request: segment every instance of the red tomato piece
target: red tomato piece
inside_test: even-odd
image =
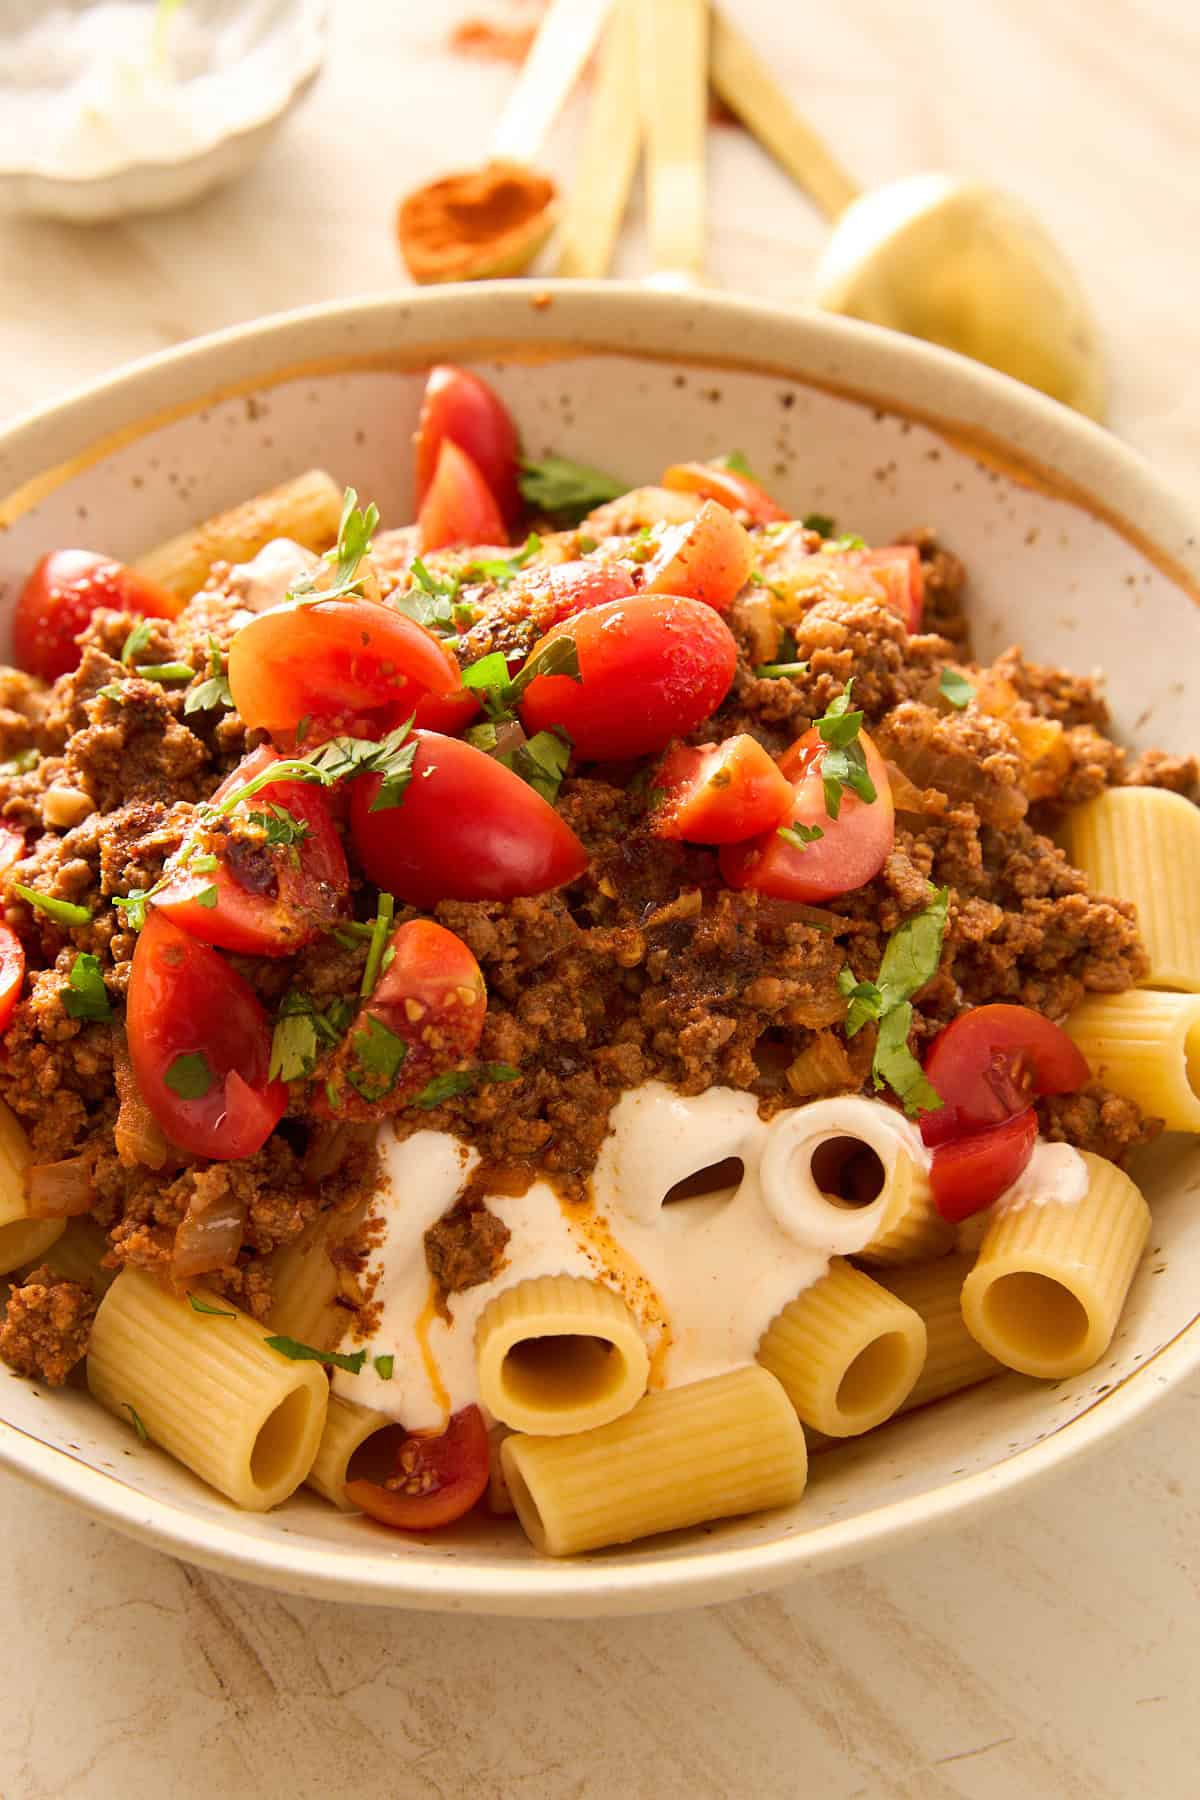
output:
[[[536,791],[493,757],[460,740],[420,730],[411,779],[398,808],[372,812],[382,779],[372,774],[355,780],[351,799],[351,829],[356,856],[372,882],[406,902],[427,909],[444,899],[507,899],[549,891],[577,878],[587,866],[587,854],[575,834]]]
[[[0,825],[0,876],[24,857],[26,853],[26,843],[22,833],[11,827]]]
[[[217,857],[217,868],[197,871],[182,863],[167,886],[154,896],[153,904],[189,933],[204,942],[241,953],[273,956],[290,955],[335,922],[350,884],[343,847],[326,796],[317,786],[301,782],[282,782],[262,789],[201,838],[202,850]],[[244,759],[212,795],[215,805],[282,759],[264,745]],[[284,809],[305,833],[298,842],[284,841],[268,849],[262,830],[238,834],[238,822],[255,813],[287,829],[287,822],[271,812],[273,807]],[[215,891],[215,900],[205,905],[199,897]]]
[[[843,790],[838,820],[831,819],[826,811],[821,772],[826,748],[815,727],[794,743],[780,760],[780,770],[792,781],[792,801],[783,825],[803,826],[822,834],[801,848],[780,836],[777,828],[761,837],[723,847],[720,853],[721,876],[734,889],[752,888],[775,897],[805,902],[820,902],[861,887],[877,873],[891,852],[894,840],[894,807],[885,764],[865,730],[859,736],[877,799],[867,802],[847,788]]]
[[[520,447],[517,431],[509,412],[490,385],[470,371],[451,365],[436,365],[428,375],[415,440],[415,509],[418,513],[435,476],[442,442],[448,438],[469,456],[484,479],[505,519],[511,522],[519,516],[523,505],[518,485]]]
[[[313,1099],[320,1116],[342,1119],[373,1119],[392,1112],[412,1099],[431,1079],[471,1056],[479,1044],[488,1002],[482,973],[473,954],[460,937],[430,919],[416,919],[400,925],[390,937],[391,958],[338,1048],[326,1072],[327,1079]]]
[[[1086,1058],[1062,1028],[1022,1005],[991,1004],[967,1010],[935,1037],[925,1061],[925,1073],[943,1099],[943,1108],[923,1116],[921,1126],[924,1142],[931,1146],[998,1124],[1026,1108],[1038,1096],[1076,1091],[1091,1079]]]
[[[507,544],[507,533],[498,504],[484,477],[471,457],[450,438],[444,438],[440,447],[433,479],[422,501],[418,517],[418,540],[420,553],[451,545]]]
[[[789,817],[793,788],[766,750],[749,734],[739,734],[711,747],[679,746],[670,752],[653,777],[652,786],[665,794],[651,821],[656,836],[705,844],[731,844],[769,832]]]
[[[527,689],[520,706],[522,724],[529,735],[558,725],[566,729],[579,755],[587,760],[617,760],[662,751],[673,737],[687,735],[716,709],[728,692],[736,666],[737,646],[730,631],[711,607],[695,600],[652,593],[597,607],[551,629],[536,649],[567,633],[575,641],[581,680],[561,675],[537,676]]]
[[[670,466],[662,477],[662,486],[675,491],[699,493],[707,499],[717,501],[732,511],[745,511],[755,525],[787,521],[788,516],[754,480],[736,471],[704,462],[689,462]]]
[[[476,719],[482,707],[477,696],[464,687],[459,692],[447,695],[424,694],[416,703],[413,718],[416,727],[453,736],[462,732]]]
[[[919,631],[922,616],[924,592],[924,577],[919,551],[912,545],[895,545],[879,548],[829,553],[827,560],[847,566],[867,568],[883,588],[891,605],[905,621],[908,631]]]
[[[285,1083],[268,1080],[272,1025],[249,985],[218,952],[194,939],[163,915],[152,910],[139,936],[132,963],[127,996],[126,1025],[130,1055],[139,1088],[154,1117],[172,1142],[191,1154],[224,1161],[246,1158],[263,1146],[288,1103]]]
[[[1031,1107],[995,1126],[940,1145],[933,1153],[930,1178],[933,1199],[941,1216],[956,1223],[991,1205],[1018,1177],[1031,1159],[1037,1136],[1037,1118]]]
[[[378,1481],[359,1477],[348,1482],[344,1490],[347,1500],[381,1523],[397,1529],[416,1531],[434,1530],[455,1521],[471,1509],[483,1495],[489,1481],[489,1454],[486,1428],[479,1407],[471,1405],[452,1415],[444,1432],[414,1432],[407,1435],[395,1455],[392,1471]]]
[[[0,1032],[7,1026],[17,1005],[25,975],[25,955],[21,941],[8,926],[0,923]]]
[[[506,591],[505,599],[514,608],[525,606],[538,632],[545,632],[565,619],[614,601],[630,597],[638,591],[630,570],[618,563],[605,563],[582,559],[548,567],[530,569],[519,574]]]
[[[265,729],[282,748],[292,749],[300,721],[310,720],[303,743],[309,748],[339,734],[376,737],[409,718],[423,695],[459,696],[461,677],[456,657],[428,629],[391,608],[358,596],[275,608],[252,619],[236,635],[229,651],[228,676],[235,705],[247,726]]]
[[[18,666],[50,682],[78,667],[81,653],[75,639],[84,631],[96,611],[103,608],[149,617],[172,619],[183,609],[183,599],[127,566],[93,552],[67,549],[50,552],[36,564],[19,597],[13,622],[14,657]]]
[[[746,531],[725,506],[706,500],[694,520],[663,529],[655,555],[643,566],[644,591],[676,594],[703,602],[725,613],[749,578],[753,564],[753,548]]]

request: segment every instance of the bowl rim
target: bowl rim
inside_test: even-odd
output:
[[[330,302],[259,319],[150,356],[18,418],[0,430],[0,531],[51,491],[127,442],[222,400],[307,375],[368,368],[418,368],[449,352],[465,360],[503,353],[509,360],[603,354],[766,373],[920,421],[1022,484],[1051,490],[1109,524],[1200,602],[1200,537],[1188,507],[1140,456],[1094,423],[1006,377],[942,349],[853,321],[721,294],[663,295],[631,283],[497,282]],[[0,1463],[138,1539],[204,1566],[285,1590],[361,1603],[540,1616],[594,1616],[700,1605],[761,1590],[895,1546],[1041,1479],[1134,1421],[1170,1388],[1200,1368],[1200,1322],[1196,1318],[1068,1422],[997,1464],[922,1493],[765,1543],[723,1545],[696,1538],[694,1550],[667,1561],[629,1561],[624,1550],[580,1560],[472,1568],[469,1545],[453,1559],[375,1548],[375,1536],[342,1548],[249,1536],[237,1517],[199,1519],[183,1504],[156,1498],[5,1421],[0,1421]],[[758,335],[771,339],[772,355],[724,351],[725,343],[752,344]],[[384,352],[354,346],[359,337],[390,344]]]

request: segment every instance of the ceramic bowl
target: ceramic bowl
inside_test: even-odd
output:
[[[1020,640],[1035,657],[1084,669],[1107,667],[1118,734],[1183,750],[1197,741],[1184,679],[1200,648],[1200,552],[1188,515],[1140,460],[1083,418],[980,366],[876,328],[714,296],[671,297],[617,286],[495,284],[335,305],[259,322],[164,354],[10,427],[0,438],[0,610],[8,611],[24,573],[46,548],[79,542],[127,558],[198,519],[315,463],[378,500],[386,523],[407,519],[412,480],[411,438],[425,366],[442,358],[475,365],[509,401],[532,454],[552,449],[640,483],[681,457],[709,457],[737,446],[792,511],[819,510],[877,543],[914,524],[933,523],[969,564],[973,632],[984,657]],[[968,1518],[1090,1448],[1111,1447],[1116,1431],[1199,1366],[1200,1144],[1168,1137],[1138,1167],[1156,1215],[1151,1243],[1111,1350],[1088,1374],[1047,1386],[1008,1375],[815,1460],[810,1492],[795,1510],[733,1521],[566,1563],[540,1559],[510,1525],[466,1527],[426,1540],[399,1537],[302,1494],[266,1517],[240,1513],[72,1389],[54,1394],[0,1372],[0,1460],[127,1533],[204,1565],[288,1590],[386,1605],[537,1614],[602,1614],[693,1605],[764,1589]]]
[[[143,0],[144,28],[129,4],[113,17],[122,31],[131,24],[140,35],[111,44],[113,19],[97,14],[87,0],[64,0],[49,16],[41,0],[10,0],[0,19],[0,214],[28,214],[90,224],[180,206],[241,175],[253,164],[319,73],[325,49],[326,0],[212,0],[194,13],[184,7],[163,18],[163,48],[143,55],[143,44],[154,45],[152,0]],[[151,83],[138,148],[85,125],[89,149],[49,128],[57,93],[84,81],[87,104],[113,102],[126,122],[132,110],[126,97],[159,66],[175,70],[169,87]],[[187,143],[170,139],[175,96],[191,121]]]

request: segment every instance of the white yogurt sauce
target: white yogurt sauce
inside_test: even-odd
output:
[[[1077,1204],[1085,1197],[1088,1187],[1087,1166],[1078,1151],[1066,1144],[1045,1142],[1039,1139],[1028,1164],[1019,1177],[991,1207],[987,1216],[993,1217],[1019,1210],[1030,1205]]]
[[[282,604],[296,582],[319,566],[321,558],[287,537],[269,541],[249,562],[233,565],[227,578],[227,589],[241,602],[241,610],[247,617],[269,611]],[[233,623],[240,622],[236,614]]]

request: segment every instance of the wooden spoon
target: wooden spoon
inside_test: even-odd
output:
[[[543,247],[557,221],[556,184],[532,166],[557,115],[580,74],[613,0],[552,0],[493,135],[490,158],[482,168],[452,174],[414,190],[401,203],[397,217],[397,233],[403,258],[417,283],[477,280],[523,274]]]
[[[811,197],[836,227],[816,271],[814,297],[818,306],[942,344],[1014,376],[1097,420],[1104,417],[1108,387],[1104,359],[1089,305],[1061,251],[1021,200],[989,186],[936,173],[906,177],[863,194],[822,142],[800,118],[751,45],[714,9],[711,21],[711,77],[720,96]]]

